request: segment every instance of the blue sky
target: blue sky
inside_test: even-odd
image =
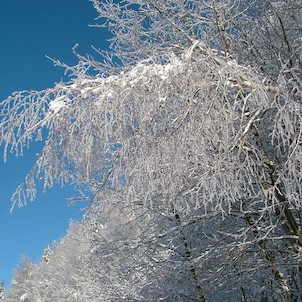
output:
[[[97,14],[89,0],[54,0],[50,1],[42,0],[1,0],[0,5],[0,100],[4,99],[14,91],[46,88],[51,87],[62,78],[64,70],[55,66],[45,55],[73,65],[77,61],[72,54],[72,48],[76,43],[80,44],[77,52],[94,54],[91,45],[104,49],[107,45],[105,32],[97,28],[90,28],[88,24],[94,24]],[[34,143],[30,149],[26,151],[23,157],[15,158],[12,154],[6,163],[0,162],[0,218],[1,222],[0,235],[0,280],[4,281],[6,286],[9,286],[13,271],[23,253],[33,261],[39,260],[45,245],[59,239],[64,235],[71,219],[81,220],[86,204],[81,203],[69,207],[65,198],[73,196],[72,188],[63,189],[56,187],[43,194],[39,194],[37,200],[22,208],[15,208],[11,215],[10,210],[11,205],[10,198],[16,188],[27,173],[35,160],[35,154],[41,149],[41,143]],[[4,148],[0,148],[2,157]]]

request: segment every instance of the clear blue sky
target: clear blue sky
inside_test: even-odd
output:
[[[76,61],[72,53],[72,48],[76,43],[80,44],[78,51],[82,54],[89,53],[94,55],[91,45],[104,49],[107,45],[105,32],[96,28],[90,28],[88,24],[94,24],[97,14],[89,0],[0,0],[0,101],[15,91],[26,89],[42,89],[53,86],[55,82],[59,82],[63,74],[63,69],[53,66],[52,62],[45,57],[47,55],[72,65]],[[21,208],[17,208],[10,214],[11,203],[10,198],[15,189],[27,173],[35,160],[35,154],[42,145],[38,143],[26,151],[24,157],[16,158],[11,155],[6,163],[0,162],[0,218],[1,222],[0,235],[0,281],[2,280],[9,286],[13,271],[23,253],[33,261],[37,261],[40,257],[46,244],[50,244],[64,235],[71,219],[81,219],[86,204],[78,204],[74,206],[67,206],[66,198],[71,197],[73,193],[71,188],[63,189],[56,187],[45,194],[40,194],[35,202]],[[3,156],[2,147],[0,156]]]

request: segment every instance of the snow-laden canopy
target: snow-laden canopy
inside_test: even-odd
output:
[[[16,93],[1,103],[1,140],[9,150],[20,154],[32,139],[42,139],[43,128],[47,129],[44,148],[32,170],[13,196],[13,202],[23,205],[28,197],[34,199],[36,192],[35,179],[44,179],[44,188],[51,187],[56,182],[88,185],[93,192],[101,192],[100,188],[107,189],[129,186],[126,198],[153,204],[155,199],[174,200],[176,205],[190,209],[202,207],[224,212],[245,195],[258,200],[270,194],[270,189],[263,190],[263,182],[267,181],[264,167],[259,170],[260,177],[253,172],[265,159],[273,144],[277,152],[283,152],[284,137],[296,137],[294,128],[299,120],[300,108],[278,96],[285,92],[284,88],[266,86],[252,68],[240,66],[237,62],[219,55],[217,51],[205,48],[200,41],[196,41],[180,57],[172,53],[164,57],[145,60],[119,74],[105,77],[83,75],[67,83],[59,83],[53,88],[38,92],[33,91]],[[289,160],[278,164],[286,165],[287,175],[300,179],[299,175],[290,168],[300,151],[296,145]],[[281,127],[272,131],[268,124],[279,124],[285,121],[291,125],[285,130]],[[256,136],[262,134],[266,136],[262,151],[257,144]],[[301,190],[296,187],[289,190],[294,197]],[[275,110],[274,118],[263,116]],[[293,203],[301,205],[297,199],[293,197]],[[282,117],[277,111],[282,108]],[[286,117],[294,114],[294,119]]]

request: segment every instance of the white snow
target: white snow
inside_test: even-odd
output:
[[[22,302],[26,301],[26,300],[28,297],[28,293],[24,293],[20,298],[19,301]]]
[[[51,111],[55,114],[57,114],[62,108],[66,107],[66,103],[65,102],[66,96],[64,95],[65,96],[60,96],[56,98],[49,103],[49,107]]]
[[[169,80],[173,76],[177,76],[183,69],[184,61],[190,58],[194,49],[199,43],[199,41],[195,41],[193,45],[189,48],[183,56],[179,58],[174,53],[170,54],[169,62],[165,64],[160,64],[145,60],[140,62],[131,69],[127,71],[123,71],[118,75],[114,75],[106,77],[92,78],[78,80],[71,84],[63,87],[59,87],[61,91],[68,91],[70,95],[80,93],[82,97],[86,98],[93,94],[98,96],[97,100],[95,104],[97,106],[103,103],[103,99],[114,97],[115,93],[115,87],[120,87],[126,91],[126,89],[135,87],[137,85],[147,85],[152,78],[156,77],[163,81]],[[65,94],[57,97],[49,103],[50,115],[57,114],[70,102],[68,95]]]

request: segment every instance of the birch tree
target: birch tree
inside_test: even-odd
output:
[[[244,301],[257,301],[256,293],[261,293],[263,301],[301,301],[301,248],[302,242],[301,219],[301,110],[301,5],[292,0],[243,2],[239,1],[186,1],[182,0],[102,1],[92,0],[100,16],[97,26],[106,27],[112,32],[111,51],[98,53],[105,59],[98,62],[78,54],[79,64],[70,68],[56,60],[56,64],[65,66],[71,76],[69,82],[59,83],[52,88],[41,91],[25,91],[15,93],[1,103],[0,124],[0,139],[5,147],[4,159],[9,151],[20,155],[32,140],[45,138],[45,146],[36,163],[12,198],[14,205],[22,205],[35,197],[37,179],[42,180],[44,189],[51,188],[54,183],[82,185],[89,193],[87,197],[95,204],[105,202],[124,206],[134,211],[137,207],[153,216],[158,229],[171,234],[177,244],[172,250],[183,255],[181,262],[189,268],[195,301],[216,301],[230,297],[232,289]],[[169,223],[159,223],[159,216],[167,217]],[[220,290],[215,289],[214,284],[222,285]],[[155,231],[154,235],[161,239],[160,233]],[[166,259],[165,266],[172,259]],[[166,244],[167,251],[172,249]]]

